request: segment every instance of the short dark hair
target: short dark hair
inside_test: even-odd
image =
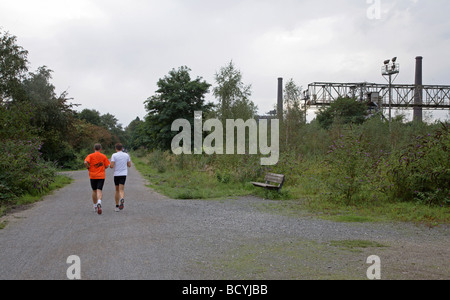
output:
[[[100,151],[102,148],[101,144],[95,144],[94,147],[95,152],[96,151]]]
[[[121,143],[117,143],[115,146],[116,150],[121,151],[123,149],[123,145]]]

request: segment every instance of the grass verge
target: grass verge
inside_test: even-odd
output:
[[[136,168],[149,182],[149,186],[156,191],[173,199],[209,199],[229,197],[234,197],[250,195],[253,191],[253,186],[248,183],[231,184],[218,182],[214,176],[205,171],[180,170],[176,169],[168,169],[161,172],[156,169],[151,167],[146,158],[140,158],[133,156],[133,161]]]
[[[37,193],[28,193],[6,203],[0,203],[0,217],[5,216],[13,208],[17,207],[21,207],[35,203],[40,201],[46,196],[50,194],[54,191],[60,189],[69,184],[73,182],[73,179],[64,175],[56,175],[54,182],[50,184],[48,188],[44,189],[41,193],[35,192]],[[0,222],[0,230],[5,228],[7,224],[6,220]]]
[[[158,168],[152,165],[147,157],[139,157],[133,156],[133,162],[141,174],[150,182],[149,186],[158,192],[174,199],[208,199],[254,195],[264,199],[277,200],[272,202],[262,202],[256,206],[263,211],[291,216],[309,215],[338,222],[389,222],[393,221],[410,222],[433,227],[445,224],[450,224],[450,207],[431,206],[412,202],[368,201],[354,205],[349,205],[339,201],[331,199],[325,192],[326,188],[316,176],[303,176],[293,184],[288,180],[281,193],[253,187],[249,182],[229,182],[222,180],[218,180],[217,175],[207,170],[201,170],[193,168],[184,168],[170,167]]]
[[[433,227],[447,224],[450,224],[450,208],[424,205],[415,203],[405,203],[401,202],[397,203],[380,203],[376,205],[368,203],[364,204],[348,206],[316,196],[307,196],[300,200],[294,199],[280,201],[276,201],[269,203],[262,203],[258,206],[261,210],[289,216],[308,215],[317,217],[328,220],[347,223],[388,222],[396,221],[403,222],[409,222],[418,224],[422,224],[429,227]]]
[[[365,240],[342,240],[340,241],[332,241],[330,242],[330,246],[338,247],[339,248],[345,250],[349,250],[355,252],[359,252],[363,251],[360,249],[371,248],[384,248],[389,246],[377,242]]]

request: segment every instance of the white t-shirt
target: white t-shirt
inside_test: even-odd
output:
[[[122,151],[112,154],[111,161],[115,163],[114,170],[114,176],[127,176],[128,172],[128,170],[127,163],[131,161],[130,156],[126,153]]]

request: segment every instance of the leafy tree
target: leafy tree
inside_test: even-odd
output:
[[[350,124],[362,124],[366,120],[367,112],[367,108],[365,104],[357,101],[351,98],[339,98],[331,104],[328,108],[324,108],[320,109],[317,115],[317,120],[322,128],[329,129],[333,123]]]
[[[54,178],[56,171],[52,164],[47,162],[43,159],[41,150],[43,139],[40,135],[44,132],[35,124],[39,111],[39,107],[29,101],[24,81],[26,77],[27,67],[27,51],[17,45],[15,36],[0,31],[0,139],[2,143],[2,149],[0,153],[0,205],[26,192],[34,193],[40,192],[50,184]]]
[[[299,138],[299,129],[301,125],[306,123],[305,117],[305,113],[301,110],[300,99],[302,88],[297,86],[291,78],[287,83],[285,87],[284,93],[285,109],[284,123],[286,138],[286,146],[291,142],[295,145],[295,141]]]
[[[115,143],[120,142],[126,144],[128,138],[126,133],[122,127],[122,125],[118,123],[118,119],[113,115],[109,113],[101,115],[99,111],[92,109],[85,109],[76,115],[78,119],[95,126],[91,128],[96,128],[100,127],[107,130],[111,139],[108,143],[104,143],[102,147],[109,148],[107,147],[113,148]],[[104,132],[104,129],[99,131]],[[110,140],[107,137],[106,140]]]
[[[14,139],[21,140],[30,140],[36,138],[38,134],[38,130],[30,123],[34,115],[34,109],[30,103],[23,103],[19,104],[11,102],[6,103],[0,104],[0,140]]]
[[[146,145],[145,124],[145,122],[143,121],[138,117],[130,123],[125,130],[126,133],[128,137],[128,143],[129,147],[135,150]]]
[[[211,85],[198,76],[194,81],[189,74],[191,70],[188,67],[184,66],[177,70],[173,69],[168,75],[158,81],[156,94],[145,101],[145,108],[148,113],[145,122],[145,133],[147,136],[147,148],[155,148],[163,150],[170,149],[172,139],[177,133],[171,131],[171,125],[176,119],[183,118],[193,123],[195,111],[202,111],[205,113],[211,110],[213,103],[205,103],[205,94],[207,94]]]
[[[118,123],[118,119],[113,115],[109,113],[108,113],[106,114],[105,114],[100,117],[101,121],[101,125],[110,131],[114,131],[118,129],[120,130],[122,129],[122,125]]]
[[[74,147],[76,151],[82,151],[87,149],[91,150],[93,145],[96,143],[101,143],[104,148],[113,146],[114,142],[113,136],[111,134],[106,128],[89,123],[83,120],[76,120],[74,123],[74,132],[72,140]]]
[[[0,103],[8,99],[21,97],[23,93],[21,82],[28,70],[27,63],[28,65],[27,57],[28,51],[24,50],[21,46],[17,45],[17,38],[11,35],[7,32],[2,32],[0,28]]]
[[[78,119],[83,120],[89,123],[97,126],[101,126],[102,125],[102,121],[101,116],[99,111],[92,109],[83,109],[78,115]]]
[[[223,121],[227,119],[242,119],[247,120],[253,118],[257,112],[257,106],[249,99],[251,95],[251,85],[245,85],[242,81],[242,75],[240,71],[236,69],[232,61],[228,65],[222,68],[215,76],[216,86],[213,90],[213,94],[219,101],[217,108],[217,115]]]
[[[58,162],[63,165],[64,163],[76,159],[71,145],[71,141],[67,138],[71,134],[74,117],[73,104],[68,103],[67,95],[65,92],[58,96],[56,95],[54,86],[50,83],[52,71],[44,66],[39,68],[36,73],[30,72],[23,82],[23,88],[25,92],[25,98],[18,102],[30,103],[34,110],[34,115],[32,119],[33,126],[39,130],[39,135],[43,140],[42,152],[45,159]]]

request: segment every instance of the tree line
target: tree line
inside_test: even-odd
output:
[[[205,101],[205,96],[209,93],[212,86],[200,77],[192,78],[190,69],[185,66],[172,70],[157,82],[158,88],[155,94],[143,102],[147,113],[143,121],[138,117],[124,129],[115,116],[109,113],[104,114],[89,108],[77,111],[79,105],[74,103],[66,91],[60,94],[56,94],[56,87],[51,83],[53,71],[46,66],[41,66],[35,71],[29,71],[28,51],[17,43],[17,37],[0,29],[0,137],[3,149],[0,154],[2,172],[0,176],[1,200],[27,192],[41,190],[50,184],[58,169],[78,169],[82,164],[82,160],[95,143],[101,143],[106,150],[113,149],[115,143],[120,142],[130,149],[138,148],[167,150],[175,133],[171,131],[171,124],[175,119],[184,118],[193,121],[194,111],[201,111],[208,117],[249,119],[256,115],[257,107],[250,99],[252,86],[242,84],[242,74],[231,62],[216,74],[217,86],[213,88],[213,94],[220,100],[218,105]]]
[[[41,66],[35,71],[29,71],[28,51],[17,44],[17,37],[0,30],[0,170],[0,201],[11,199],[25,193],[39,192],[46,188],[54,179],[57,170],[62,168],[69,169],[76,169],[82,166],[80,162],[91,149],[95,143],[99,142],[103,144],[105,148],[112,148],[116,142],[126,141],[127,135],[122,126],[114,116],[108,113],[103,115],[92,109],[85,109],[80,112],[76,110],[79,105],[72,103],[73,99],[69,97],[66,91],[60,94],[56,93],[55,86],[51,83],[53,71],[46,66]]]
[[[251,85],[245,85],[242,80],[242,74],[231,60],[227,65],[223,67],[215,75],[215,86],[207,82],[201,77],[191,78],[191,69],[186,66],[182,66],[177,69],[173,69],[157,82],[158,89],[155,94],[147,99],[144,103],[147,114],[144,120],[136,119],[128,126],[129,140],[130,147],[134,149],[144,148],[152,150],[170,150],[172,138],[177,134],[171,130],[172,123],[177,119],[184,119],[193,124],[195,111],[201,111],[206,119],[217,118],[225,124],[225,119],[251,119],[257,115],[257,107],[251,99]],[[212,91],[218,103],[206,102],[206,95]]]

